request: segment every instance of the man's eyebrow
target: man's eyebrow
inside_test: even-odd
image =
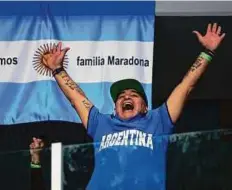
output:
[[[135,90],[130,90],[133,92],[138,94],[139,93]]]
[[[118,96],[119,96],[125,93],[125,91],[123,91],[119,93]]]

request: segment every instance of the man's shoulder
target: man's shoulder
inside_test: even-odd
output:
[[[166,110],[167,108],[166,102],[164,103],[163,103],[155,108],[151,109],[149,112],[153,113],[157,113],[163,110]]]
[[[100,119],[104,119],[109,120],[113,119],[113,114],[105,113],[100,111],[97,107],[93,106],[90,111],[90,117],[93,116],[97,115],[99,118]]]
[[[166,109],[166,105],[164,102],[163,104],[155,108],[148,111],[146,115],[147,118],[150,118],[155,119],[161,116],[163,112],[165,112],[167,108]]]

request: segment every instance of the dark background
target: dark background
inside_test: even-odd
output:
[[[216,52],[216,56],[207,71],[204,75],[196,88],[191,95],[191,99],[205,99],[209,100],[222,99],[232,99],[232,71],[231,73],[232,65],[231,61],[232,59],[232,52],[231,48],[232,40],[232,24],[231,26],[232,17],[178,17],[172,17],[165,16],[161,17],[156,17],[155,35],[154,62],[153,87],[153,99],[166,99],[175,86],[179,83],[187,71],[191,66],[203,48],[198,41],[195,34],[192,33],[193,30],[197,30],[203,34],[205,34],[208,22],[212,23],[217,22],[222,26],[222,30],[227,34],[223,42]]]
[[[161,102],[165,101],[171,92],[182,79],[197,57],[203,49],[192,30],[197,30],[203,34],[205,34],[208,23],[218,23],[222,26],[222,30],[227,34],[221,46],[216,50],[216,55],[212,62],[192,93],[181,117],[177,124],[176,132],[182,132],[200,130],[205,130],[231,127],[232,123],[230,118],[232,114],[231,110],[232,106],[232,62],[231,64],[232,56],[231,48],[232,40],[232,27],[231,23],[232,17],[228,16],[219,16],[215,17],[209,16],[192,16],[180,17],[160,16],[156,18],[155,33],[154,58],[153,81],[153,107],[157,107]]]

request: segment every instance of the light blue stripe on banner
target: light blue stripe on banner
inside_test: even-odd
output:
[[[0,112],[0,124],[5,125],[11,124],[15,124],[39,121],[56,120],[75,122],[81,122],[77,114],[61,91],[57,85],[55,81],[40,81],[38,82],[33,82],[24,84],[16,83],[0,83],[0,97],[1,101]],[[80,86],[84,91],[90,100],[99,108],[102,113],[113,113],[113,103],[110,96],[109,90],[112,83],[105,82],[103,83],[80,83]],[[151,100],[151,84],[143,84],[149,100]],[[149,101],[149,105],[151,105],[151,101]]]
[[[135,16],[131,15],[119,16],[106,16],[50,16],[49,17],[43,16],[14,16],[0,17],[0,26],[2,26],[0,32],[0,41],[8,41],[31,40],[53,39],[65,41],[137,41],[152,42],[154,39],[154,16]]]

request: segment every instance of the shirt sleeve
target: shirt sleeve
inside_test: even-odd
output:
[[[171,119],[168,109],[166,102],[164,103],[158,108],[153,111],[153,115],[155,115],[159,117],[160,129],[159,129],[161,133],[165,134],[169,134],[172,133],[172,132],[174,125]]]
[[[102,116],[102,115],[99,111],[95,106],[93,106],[90,111],[89,114],[87,126],[87,131],[88,135],[90,135],[93,139],[95,135],[98,127],[99,125],[99,121]]]

